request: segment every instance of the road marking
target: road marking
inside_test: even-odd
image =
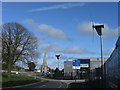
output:
[[[41,85],[43,86],[39,86],[42,87],[47,86],[45,85]]]
[[[47,85],[43,85],[41,86],[37,86],[33,88],[36,88],[43,87]]]
[[[57,88],[61,88],[62,84],[60,81],[60,86]]]

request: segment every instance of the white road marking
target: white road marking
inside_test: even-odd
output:
[[[63,85],[62,81],[61,83],[60,81],[60,86],[57,88],[61,88]]]
[[[36,88],[43,87],[47,85],[43,85],[41,86],[37,86],[33,88]]]
[[[42,87],[47,86],[45,85],[41,85],[43,86],[39,86]]]
[[[59,80],[68,84],[76,82],[74,81],[76,80]],[[85,80],[77,80],[75,81],[79,83],[81,82],[85,82]]]

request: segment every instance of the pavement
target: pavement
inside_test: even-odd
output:
[[[71,83],[75,83],[76,82],[77,83],[81,83],[86,81],[84,80],[75,80],[77,81],[73,80],[59,80],[69,85]]]

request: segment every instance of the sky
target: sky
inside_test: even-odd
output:
[[[64,66],[64,61],[68,60],[72,60],[75,58],[83,58],[96,57],[100,57],[100,42],[99,37],[96,32],[97,31],[93,30],[91,26],[94,24],[104,24],[105,27],[102,29],[103,33],[103,47],[104,57],[109,57],[113,50],[114,50],[115,46],[118,36],[118,3],[116,2],[15,2],[3,2],[2,5],[2,21],[3,23],[12,22],[17,22],[21,24],[25,27],[37,37],[39,41],[38,46],[39,46],[38,50],[40,54],[39,58],[35,61],[37,64],[37,68],[38,66],[39,68],[43,61],[44,52],[48,53],[47,54],[47,62],[48,66],[52,68],[56,68],[58,63],[56,58],[55,56],[56,54],[60,54],[60,68],[61,70]]]

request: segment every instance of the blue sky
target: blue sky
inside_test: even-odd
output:
[[[77,3],[69,2],[36,2],[38,3],[32,2],[17,2],[15,3],[11,2],[7,3],[3,2],[2,5],[2,15],[3,23],[10,22],[16,22],[20,23],[26,27],[29,31],[33,33],[38,37],[39,41],[39,47],[40,57],[36,60],[38,67],[39,67],[42,62],[44,52],[47,52],[47,62],[49,67],[53,68],[57,67],[57,61],[55,55],[56,54],[60,54],[61,65],[60,67],[62,70],[63,66],[63,62],[66,60],[71,60],[74,58],[95,57],[100,57],[100,44],[99,37],[95,31],[93,31],[91,27],[93,23],[96,24],[103,24],[106,26],[103,30],[103,41],[104,57],[108,57],[112,51],[114,49],[117,38],[118,20],[118,3],[114,2],[75,2]]]

